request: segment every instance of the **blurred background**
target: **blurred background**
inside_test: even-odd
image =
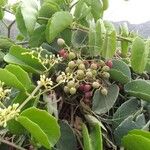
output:
[[[104,19],[107,20],[112,21],[113,25],[114,23],[117,29],[119,25],[125,22],[127,23],[130,30],[131,31],[137,32],[146,38],[150,36],[150,8],[149,10],[150,5],[150,1],[148,0],[109,0],[109,7],[107,11],[106,11],[104,15]],[[6,13],[5,15],[6,21],[7,19],[8,23],[14,20],[14,16],[8,13]],[[10,4],[16,3],[18,1],[16,0],[8,0]],[[2,34],[6,31],[2,31],[2,26],[3,26],[0,22],[0,34]],[[18,31],[14,31],[12,34],[16,32]],[[12,29],[15,30],[15,27]]]

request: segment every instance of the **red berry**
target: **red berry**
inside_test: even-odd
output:
[[[85,85],[84,84],[80,84],[79,86],[79,90],[82,91],[84,91],[84,87]]]
[[[113,64],[111,60],[108,60],[105,64],[110,68],[114,67],[113,66]]]
[[[66,51],[62,57],[65,59],[68,58],[68,53]]]
[[[84,86],[84,92],[89,92],[91,89],[92,88],[91,85],[87,84]]]
[[[87,99],[92,97],[92,92],[90,91],[91,92],[86,92],[85,94],[85,98],[87,98]]]
[[[63,55],[67,52],[63,49],[62,49],[58,52],[61,57],[63,57]]]
[[[85,104],[90,104],[91,101],[89,100],[91,99],[85,98],[83,100]]]

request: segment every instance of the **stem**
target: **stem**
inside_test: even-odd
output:
[[[27,99],[20,105],[18,109],[22,109],[34,96],[41,87],[41,85],[38,85]]]
[[[49,19],[50,18],[43,17],[39,17],[36,19],[40,20],[44,20],[48,21]]]
[[[8,27],[7,30],[8,28],[8,38],[10,38],[11,28],[15,22],[17,20],[15,20],[12,22],[11,23]]]
[[[4,104],[0,101],[0,106],[5,109],[6,108]]]
[[[22,42],[18,42],[15,44],[21,45],[25,45],[29,43],[28,41],[24,41]]]
[[[1,142],[15,148],[19,150],[27,150],[15,144],[1,138],[0,137],[0,142]]]

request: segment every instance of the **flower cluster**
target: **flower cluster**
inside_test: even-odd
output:
[[[9,99],[9,94],[11,93],[11,89],[4,89],[4,82],[1,82],[0,80],[0,100]]]
[[[17,103],[18,104],[14,104],[11,106],[7,106],[9,107],[4,109],[0,108],[0,126],[6,127],[7,126],[7,122],[12,119],[14,119],[19,115],[20,109],[18,109],[19,104]]]
[[[52,82],[51,78],[46,78],[46,76],[44,75],[40,75],[40,80],[38,81],[37,82],[38,85],[46,87],[44,88],[46,89],[50,89],[53,85],[53,80]]]
[[[44,55],[45,51],[41,46],[40,48],[38,48],[35,50],[34,50],[27,52],[23,52],[22,55],[30,55],[32,59],[35,59],[39,61],[37,62],[39,62],[47,69],[52,68],[50,67],[62,61],[62,58],[58,55],[56,56],[52,54],[48,55],[47,53],[45,54]]]

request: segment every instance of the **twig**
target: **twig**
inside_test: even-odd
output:
[[[21,147],[15,144],[1,138],[0,137],[0,142],[1,142],[15,148],[19,150],[28,150],[26,149]]]
[[[12,21],[10,25],[7,27],[8,31],[8,38],[10,38],[11,31],[11,27],[12,27],[16,20],[15,20],[13,21]]]

